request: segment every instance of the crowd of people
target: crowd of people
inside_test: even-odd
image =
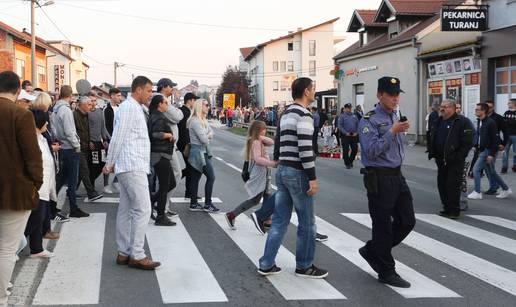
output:
[[[208,102],[192,93],[185,94],[182,106],[173,104],[170,98],[176,84],[167,78],[160,79],[154,94],[152,81],[141,75],[133,80],[130,93],[123,103],[120,89],[109,89],[110,101],[103,109],[97,106],[95,93],[91,92],[75,100],[71,86],[62,86],[56,101],[46,92],[32,88],[29,81],[22,82],[14,72],[0,72],[0,112],[3,118],[0,124],[0,163],[5,172],[0,173],[0,305],[6,305],[9,282],[17,255],[28,245],[31,258],[51,258],[53,253],[43,248],[42,239],[58,240],[60,234],[51,230],[51,219],[62,224],[72,218],[88,218],[90,214],[79,208],[77,191],[81,182],[86,192],[84,202],[95,201],[118,190],[120,197],[116,222],[117,264],[151,271],[162,264],[147,256],[144,249],[145,233],[150,218],[158,226],[174,226],[173,217],[178,215],[169,201],[169,194],[185,179],[185,197],[190,200],[189,210],[216,213],[220,211],[213,203],[212,195],[215,178],[211,148],[214,132],[208,122],[211,111]],[[243,158],[245,162],[242,175],[249,198],[224,215],[229,227],[236,230],[236,217],[263,201],[261,208],[250,215],[260,235],[268,232],[264,253],[259,262],[259,273],[263,275],[279,274],[281,270],[274,262],[294,209],[298,218],[296,274],[303,277],[324,278],[329,272],[314,265],[315,241],[327,240],[327,236],[316,232],[313,204],[318,190],[315,160],[319,150],[319,135],[324,138],[324,148],[335,147],[335,140],[341,146],[345,168],[353,168],[359,145],[362,149],[363,174],[373,220],[373,239],[358,251],[378,273],[380,281],[398,287],[411,286],[395,272],[390,250],[412,230],[415,222],[411,195],[400,168],[404,157],[403,137],[411,124],[396,113],[401,90],[397,78],[385,77],[379,80],[378,103],[373,111],[364,114],[358,105],[354,111],[351,104],[345,104],[339,115],[329,119],[325,111],[310,106],[315,100],[315,90],[309,77],[296,79],[292,85],[293,104],[282,108],[239,108],[220,111],[218,115],[230,128],[234,122],[250,122]],[[511,100],[504,116],[496,114],[493,101],[477,104],[475,112],[478,119],[476,125],[461,114],[460,104],[447,98],[428,116],[427,141],[428,157],[436,160],[438,188],[443,208],[439,215],[455,219],[461,215],[460,196],[464,190],[465,162],[472,147],[475,154],[471,163],[475,189],[467,198],[481,200],[480,181],[484,172],[489,180],[489,190],[484,193],[506,199],[512,192],[494,167],[498,152],[504,152],[503,174],[508,171],[510,146],[516,152],[516,100]],[[67,216],[57,204],[57,195],[65,185],[69,208]],[[203,205],[198,194],[199,182],[204,174],[206,178]],[[271,193],[272,168],[276,168],[277,192]],[[275,140],[266,136],[267,126],[276,126]],[[103,190],[98,192],[95,183],[102,174]],[[273,160],[268,156],[266,147],[274,146]],[[516,173],[516,156],[511,169]],[[396,231],[383,233],[394,227]]]

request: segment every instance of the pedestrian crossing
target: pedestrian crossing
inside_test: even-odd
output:
[[[95,305],[100,303],[101,279],[103,267],[102,263],[106,224],[106,213],[92,213],[90,218],[76,219],[62,225],[61,236],[54,249],[55,257],[50,259],[35,293],[32,305]],[[177,227],[157,227],[149,224],[146,236],[151,256],[162,263],[162,267],[154,272],[163,304],[190,303],[231,303],[231,298],[206,259],[211,256],[199,251],[198,244],[191,236],[184,222],[189,219],[176,218]],[[414,231],[402,242],[409,253],[426,253],[425,261],[437,260],[437,265],[445,265],[448,269],[461,271],[486,284],[516,297],[516,272],[496,263],[434,239],[429,233],[424,234]],[[282,268],[281,274],[262,278],[271,284],[280,296],[287,301],[322,300],[348,300],[354,293],[341,285],[350,281],[333,279],[331,270],[328,280],[305,279],[295,276],[295,253],[282,245],[277,256],[277,265]],[[406,289],[392,287],[371,281],[371,287],[383,288],[404,299],[415,299],[462,298],[464,294],[462,289],[427,276],[411,263],[397,262],[397,271],[413,285]],[[364,245],[364,241],[320,217],[316,217],[317,232],[329,235],[329,240],[318,245],[317,249],[328,249],[334,252],[335,261],[346,261],[366,274],[376,278],[376,274],[358,253],[358,248]],[[451,221],[432,214],[416,214],[417,219],[433,226],[430,230],[444,231],[455,239],[466,237],[477,241],[487,248],[494,248],[513,254],[514,239],[469,225],[467,220]],[[237,219],[237,230],[229,229],[223,214],[210,215],[217,228],[210,231],[222,233],[226,240],[230,240],[247,257],[241,261],[251,262],[257,267],[265,245],[266,236],[259,235],[250,219],[242,214]],[[372,226],[369,214],[355,213],[342,213],[331,219],[357,226],[365,231]],[[516,230],[514,221],[494,216],[470,215],[472,219],[494,224],[510,231]],[[291,222],[294,228],[297,224],[297,216],[293,214]],[[254,271],[243,274],[259,274]],[[232,263],[227,263],[229,270]],[[317,262],[324,267],[324,263]]]

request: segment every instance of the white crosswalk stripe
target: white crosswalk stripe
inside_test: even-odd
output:
[[[516,222],[506,219],[500,217],[483,215],[468,215],[469,217],[499,226],[512,230],[516,231]]]
[[[516,273],[498,265],[448,245],[416,232],[411,232],[403,242],[404,244],[416,249],[455,268],[482,280],[496,287],[513,295],[516,295]],[[369,214],[352,214],[340,213],[344,216],[371,229],[371,222]]]

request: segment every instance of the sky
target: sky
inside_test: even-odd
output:
[[[288,33],[300,27],[305,28],[338,17],[339,21],[335,25],[335,36],[345,36],[347,40],[338,47],[343,48],[357,39],[356,35],[345,32],[354,9],[377,9],[382,0],[310,0],[262,0],[258,1],[236,0],[193,0],[187,1],[163,0],[54,0],[54,4],[36,10],[36,35],[47,40],[67,40],[84,47],[83,59],[89,66],[88,79],[94,86],[104,82],[113,83],[113,65],[115,61],[126,65],[118,68],[118,84],[130,84],[133,75],[145,75],[155,82],[162,77],[170,78],[181,86],[186,86],[193,78],[201,84],[218,85],[227,66],[239,64],[239,48],[253,46]],[[22,0],[0,0],[0,20],[20,30],[26,28],[30,33],[30,3]],[[47,2],[39,0],[40,4]]]

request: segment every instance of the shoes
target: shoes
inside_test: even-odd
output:
[[[46,250],[44,250],[41,252],[36,254],[32,254],[28,257],[33,258],[52,258],[54,255],[55,254],[51,252]]]
[[[128,265],[129,263],[129,257],[121,254],[117,254],[116,260],[116,264],[119,265]]]
[[[168,209],[166,213],[167,216],[170,217],[176,217],[178,216],[178,212],[174,211],[170,209]]]
[[[328,240],[328,236],[326,235],[321,234],[317,233],[316,234],[316,241],[320,242],[324,242]]]
[[[162,264],[160,262],[156,262],[149,258],[150,257],[146,257],[140,260],[136,260],[131,258],[128,263],[129,266],[135,268],[145,270],[154,270]]]
[[[351,165],[346,165],[346,169],[351,169],[352,168]]]
[[[156,220],[156,216],[154,212],[154,209],[151,213],[151,217],[150,215],[151,220],[155,220],[154,221]]]
[[[468,195],[467,198],[470,199],[474,199],[481,200],[482,198],[482,194],[478,192],[474,191]]]
[[[102,194],[98,193],[95,194],[90,197],[85,198],[84,201],[85,202],[92,202],[100,199],[104,197]]]
[[[57,213],[53,219],[55,222],[62,223],[69,222],[70,220],[69,218],[65,216],[58,213]]]
[[[217,213],[221,210],[217,208],[212,204],[210,205],[206,205],[203,207],[203,211],[207,212],[208,213]]]
[[[320,279],[324,278],[328,276],[328,272],[325,270],[318,268],[314,265],[313,265],[308,268],[304,269],[297,269],[296,267],[295,273],[297,276],[302,277],[316,279]]]
[[[462,202],[461,200],[460,207],[460,211],[467,211],[469,208],[467,202]]]
[[[196,204],[191,204],[189,208],[190,211],[203,211],[203,206],[202,206],[198,203],[194,203]]]
[[[508,170],[508,168],[506,167],[502,167],[501,171],[499,172],[502,174],[506,174]]]
[[[515,172],[516,172],[516,165],[512,167],[512,171]]]
[[[103,193],[108,194],[114,194],[114,191],[109,187],[111,186],[105,186],[103,190]]]
[[[485,192],[483,193],[486,195],[497,195],[498,193],[497,194],[498,189],[489,189]]]
[[[458,219],[460,217],[460,213],[454,214],[451,213],[447,211],[443,210],[444,211],[439,211],[439,214],[440,216],[452,219]]]
[[[279,274],[281,272],[281,268],[280,268],[275,265],[274,265],[269,269],[265,270],[260,268],[258,269],[258,273],[264,276],[275,275]]]
[[[376,273],[380,272],[379,271],[379,269],[374,259],[373,255],[369,254],[367,250],[366,246],[363,247],[359,249],[359,253],[367,262]]]
[[[235,230],[236,230],[235,223],[235,219],[236,217],[234,213],[233,212],[229,212],[225,214],[225,218],[228,225],[230,229]]]
[[[83,211],[79,208],[77,208],[68,215],[71,217],[76,218],[89,217],[90,215],[90,214]]]
[[[259,233],[259,234],[264,235],[266,230],[265,229],[265,225],[263,221],[259,220],[256,214],[256,213],[253,212],[251,215],[251,218],[255,226]]]
[[[43,237],[43,239],[56,240],[58,240],[60,238],[60,234],[57,232],[52,231],[48,231]]]
[[[506,190],[502,190],[496,197],[497,198],[502,199],[506,198],[511,194],[513,193],[511,189],[510,188]]]
[[[410,283],[402,278],[396,273],[395,273],[385,277],[379,277],[378,281],[392,286],[395,287],[404,288],[408,288],[412,285]]]
[[[156,217],[155,224],[157,226],[175,226],[176,224],[176,223],[172,221],[165,215],[159,215]]]

